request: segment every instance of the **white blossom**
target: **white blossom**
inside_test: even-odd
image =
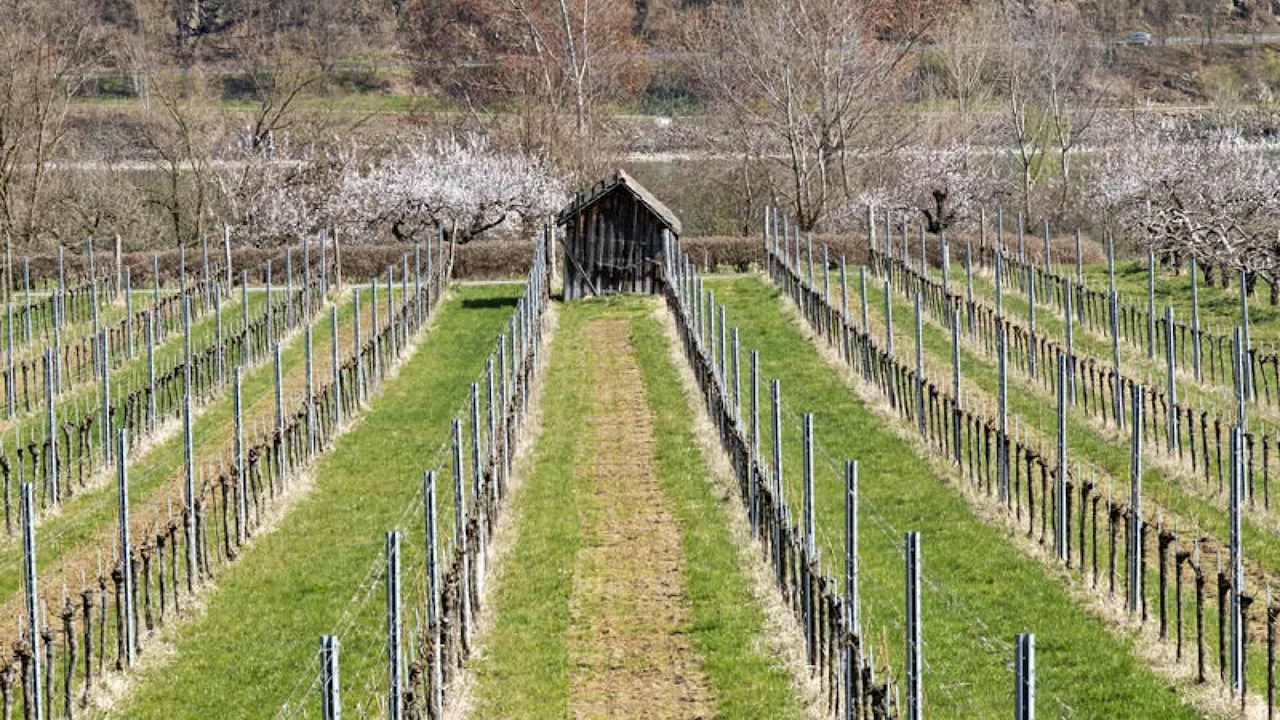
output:
[[[1203,263],[1254,273],[1272,273],[1280,268],[1280,257],[1276,245],[1276,234],[1280,227],[1280,168],[1274,161],[1277,145],[1247,142],[1237,129],[1223,129],[1191,143],[1167,130],[1156,137],[1134,138],[1131,143],[1102,152],[1094,167],[1091,198],[1105,213],[1111,225],[1159,252],[1194,257]]]
[[[335,150],[290,153],[287,138],[273,139],[254,148],[245,143],[238,147],[234,160],[222,164],[216,176],[226,207],[227,221],[239,237],[258,245],[276,244],[333,227],[349,241],[375,241],[388,235],[400,240],[416,240],[440,227],[453,230],[455,239],[465,241],[491,230],[541,220],[560,209],[567,197],[562,180],[544,157],[496,150],[484,136],[471,134],[432,141],[421,138],[376,161],[357,163],[354,150],[335,142]]]
[[[544,157],[497,151],[484,136],[468,135],[412,145],[367,168],[347,168],[329,210],[338,226],[357,233],[389,232],[400,239],[408,239],[432,230],[438,225],[454,228],[460,241],[515,223],[543,219],[560,209],[567,197],[563,183]]]

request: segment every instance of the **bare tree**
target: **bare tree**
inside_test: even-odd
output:
[[[1000,31],[1001,19],[993,4],[979,4],[954,14],[935,31],[937,45],[933,48],[947,82],[947,89],[956,101],[961,119],[966,122],[974,108],[980,109],[994,96],[997,74],[998,50],[1003,39]]]
[[[36,243],[44,233],[44,216],[50,205],[49,185],[53,169],[51,165],[66,135],[69,102],[81,84],[86,70],[100,53],[99,41],[88,19],[74,1],[46,2],[38,0],[0,0],[0,233],[26,247]]]
[[[169,219],[168,226],[176,243],[194,241],[206,233],[214,198],[212,168],[215,152],[221,146],[224,126],[210,97],[203,72],[197,67],[184,74],[157,72],[149,73],[149,102],[145,109],[142,135],[145,145],[158,161],[165,177],[162,187],[152,200]]]
[[[604,121],[598,107],[605,100],[631,98],[648,76],[644,61],[638,59],[640,45],[631,32],[636,6],[629,0],[415,0],[406,11],[405,40],[416,56],[431,63],[432,71],[421,80],[442,85],[469,105],[494,100],[510,103],[525,124],[525,151],[546,151],[577,169],[591,167],[598,148],[595,130]]]
[[[1007,19],[1010,42],[1005,66],[1004,101],[1009,124],[1009,135],[1021,175],[1022,212],[1029,216],[1033,210],[1033,196],[1046,168],[1046,159],[1052,153],[1056,161],[1060,186],[1058,209],[1064,209],[1071,190],[1073,152],[1077,151],[1098,110],[1101,94],[1090,89],[1087,83],[1097,64],[1097,55],[1092,38],[1073,5],[1054,3],[1023,10],[1010,10]]]
[[[887,121],[884,101],[893,94],[896,71],[905,52],[902,46],[876,40],[871,7],[857,0],[832,0],[821,4],[794,0],[746,0],[741,3],[709,7],[689,44],[700,51],[699,73],[724,116],[767,139],[771,151],[780,152],[786,183],[777,189],[801,229],[818,229],[831,211],[851,195],[855,187],[856,163],[900,145],[904,134]]]

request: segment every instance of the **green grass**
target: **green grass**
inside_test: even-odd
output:
[[[33,356],[38,357],[52,340],[52,330],[47,341],[39,324],[33,322],[31,343],[26,342],[25,327],[19,307],[13,309],[14,353],[16,363]],[[102,328],[113,327],[125,318],[126,308],[124,301],[113,302],[104,297],[99,303],[99,323]],[[66,345],[93,334],[92,314],[86,318],[63,326],[62,331],[62,340]],[[4,324],[6,318],[0,318],[0,331],[5,331],[5,335],[0,337],[7,345],[7,331]]]
[[[1229,536],[1229,517],[1218,501],[1185,488],[1186,479],[1173,478],[1148,461],[1143,468],[1143,497],[1149,514],[1155,506],[1164,509],[1166,523],[1171,525],[1174,514],[1194,527],[1183,526],[1183,551],[1197,530],[1221,540]],[[1107,437],[1079,407],[1068,407],[1068,457],[1083,461],[1085,469],[1101,471],[1098,492],[1105,495],[1108,481],[1117,502],[1127,504],[1131,454],[1127,431],[1122,438]],[[1010,369],[1008,401],[1011,423],[1016,416],[1026,425],[1035,428],[1048,443],[1056,435],[1055,395],[1021,372]],[[1274,542],[1276,534],[1252,521],[1247,512],[1241,527],[1246,559],[1273,570],[1280,567],[1280,546]],[[965,387],[979,387],[990,399],[998,398],[998,371],[994,361],[962,345],[961,362]],[[926,361],[933,360],[933,367],[950,367],[950,335],[926,314],[922,330]],[[900,354],[914,351],[912,307],[895,292],[894,298],[895,342]],[[1250,685],[1265,688],[1265,666],[1263,656],[1255,645],[1249,661]],[[1206,607],[1206,640],[1211,658],[1216,657],[1216,611]],[[872,325],[883,324],[883,294],[872,296]],[[1156,613],[1156,561],[1150,560],[1151,576],[1148,580],[1151,612]],[[1106,574],[1105,529],[1099,536],[1100,573]],[[1194,618],[1194,596],[1184,592],[1184,618]],[[1203,567],[1212,584],[1213,559],[1205,556]],[[1146,453],[1161,452],[1162,444],[1147,439]],[[1123,587],[1125,574],[1122,567],[1117,570],[1118,584]],[[1123,547],[1118,562],[1123,565]],[[1210,603],[1217,596],[1210,592]],[[1194,484],[1202,484],[1198,476]]]
[[[709,471],[692,434],[692,418],[658,321],[648,316],[655,306],[651,300],[620,298],[564,305],[547,378],[544,427],[530,463],[532,471],[514,509],[521,535],[506,563],[506,576],[496,591],[496,621],[478,669],[478,717],[564,717],[568,711],[570,602],[576,554],[591,539],[579,521],[596,513],[590,478],[574,472],[574,459],[582,455],[581,418],[590,412],[593,385],[583,364],[591,358],[588,324],[597,319],[625,319],[632,324],[631,336],[655,423],[657,476],[679,524],[685,562],[682,582],[694,616],[690,635],[714,694],[718,717],[798,717],[800,713],[785,669],[759,651],[764,630],[763,612],[753,600],[725,525],[726,504],[734,501],[721,496],[710,483]]]
[[[502,582],[493,590],[496,619],[489,632],[485,655],[477,664],[477,717],[564,717],[567,713],[569,673],[567,634],[570,621],[569,607],[575,558],[583,542],[577,508],[590,494],[589,480],[573,473],[579,440],[577,431],[590,408],[591,387],[573,361],[588,354],[590,339],[581,332],[589,314],[576,310],[587,305],[567,306],[560,316],[560,327],[552,345],[544,390],[542,433],[524,469],[528,476],[515,504],[506,511],[513,512],[520,536],[505,562],[506,572]]]
[[[87,362],[69,387],[64,377],[64,391],[55,399],[59,419],[66,417],[74,407],[78,412],[87,407],[95,407],[101,399],[100,381],[89,377],[91,365]],[[30,437],[32,433],[42,435],[47,422],[43,412],[44,389],[42,384],[33,385],[31,410],[25,410],[19,394],[14,418],[0,421],[3,435]],[[111,371],[111,390],[114,397],[122,397],[128,392],[147,383],[148,369],[145,339],[135,343],[133,357],[117,364]],[[157,341],[155,352],[155,362],[158,376],[167,369],[182,363],[184,356],[183,333],[179,330]],[[192,322],[192,352],[198,354],[206,347],[212,345],[216,336],[216,319],[212,312]],[[241,329],[243,321],[243,308],[237,301],[226,306],[223,312],[224,338],[230,338]],[[249,310],[251,314],[261,313],[265,306],[265,298],[250,297]]]
[[[341,634],[343,695],[349,714],[376,694],[360,688],[382,686],[384,622],[381,582],[368,571],[382,561],[385,532],[401,521],[407,529],[403,545],[405,568],[420,568],[423,556],[420,513],[409,507],[419,492],[422,471],[443,458],[434,453],[448,436],[450,420],[467,395],[467,384],[480,371],[521,290],[517,285],[462,287],[457,297],[445,303],[419,348],[366,411],[360,422],[339,440],[314,468],[315,485],[272,534],[258,538],[237,563],[221,571],[217,589],[209,597],[205,616],[177,630],[173,663],[141,675],[136,690],[118,714],[132,718],[208,717],[263,717],[288,700],[296,689],[308,716],[318,713],[318,696],[302,693],[314,680],[319,635],[333,631],[345,617],[349,622]],[[357,601],[362,588],[370,592],[366,603]]]
[[[798,508],[799,447],[798,412],[814,411],[817,453],[816,516],[821,553],[829,559],[842,557],[843,501],[842,461],[849,457],[860,461],[862,594],[864,613],[874,631],[878,659],[886,649],[898,669],[902,667],[903,532],[921,530],[925,585],[923,595],[927,714],[939,717],[992,717],[1007,714],[1010,701],[1012,642],[1016,632],[1037,634],[1038,693],[1042,709],[1069,707],[1075,715],[1090,717],[1195,717],[1130,651],[1130,641],[1113,637],[1102,620],[1080,609],[1048,569],[1011,547],[1004,533],[978,520],[958,490],[948,486],[878,415],[861,404],[779,309],[777,291],[755,278],[709,282],[741,333],[743,350],[759,349],[764,378],[779,378],[787,411],[784,466],[789,496]]]
[[[1232,277],[1230,288],[1222,289],[1220,282],[1210,286],[1205,282],[1202,267],[1198,285],[1198,292],[1202,327],[1205,331],[1230,337],[1231,329],[1240,322],[1239,288],[1237,275]],[[1156,312],[1163,316],[1165,306],[1173,305],[1177,321],[1189,323],[1192,315],[1190,269],[1185,265],[1179,275],[1164,267],[1157,267],[1155,287]],[[1269,287],[1261,278],[1255,286],[1255,294],[1249,301],[1251,336],[1255,344],[1280,342],[1280,307],[1271,306],[1268,299]],[[1143,311],[1147,309],[1148,275],[1146,259],[1116,261],[1116,287],[1122,301]],[[1085,285],[1105,295],[1109,286],[1107,264],[1083,265]],[[1055,273],[1075,280],[1075,265],[1054,263]],[[952,280],[964,281],[963,263],[953,261]],[[1012,297],[1025,298],[1014,280],[1012,287],[1006,286],[1006,299]],[[992,277],[993,271],[983,270],[982,275]],[[1108,332],[1105,323],[1101,329],[1104,334]]]
[[[704,669],[714,690],[718,715],[728,718],[768,718],[801,717],[800,705],[790,691],[787,670],[758,650],[765,629],[762,611],[751,595],[737,558],[739,551],[725,531],[725,513],[734,510],[726,505],[737,502],[733,497],[723,497],[709,482],[707,465],[691,432],[693,418],[681,389],[681,383],[669,356],[669,343],[655,319],[648,317],[636,319],[632,336],[654,414],[659,478],[680,522],[686,565],[685,589],[692,602],[694,620],[693,640],[704,661]]]
[[[1204,381],[1197,383],[1191,379],[1191,356],[1188,348],[1186,364],[1179,361],[1178,394],[1180,402],[1200,410],[1220,411],[1234,407],[1230,378],[1211,380],[1207,350],[1204,361]],[[1144,345],[1135,345],[1122,339],[1119,348],[1123,368],[1129,377],[1149,378],[1148,382],[1162,390],[1166,387],[1166,366],[1163,356],[1163,347],[1158,348],[1155,359],[1148,359]],[[1110,368],[1113,361],[1108,330],[1090,331],[1085,323],[1075,322],[1074,346],[1078,355],[1093,357],[1102,368]],[[1059,310],[1038,297],[1037,305],[1036,328],[1038,335],[1053,338],[1065,343],[1065,324]],[[1028,324],[1028,303],[1024,296],[1015,292],[1006,292],[1003,300],[1005,313],[1025,328]],[[1260,375],[1259,402],[1251,405],[1250,419],[1274,421],[1280,418],[1274,406],[1266,402],[1262,386],[1264,372]],[[994,282],[982,276],[974,276],[975,299],[979,299],[994,308]],[[952,282],[964,282],[963,274],[956,278],[953,271]],[[964,286],[952,284],[952,288],[958,289]],[[1188,316],[1178,315],[1183,320]]]
[[[1198,284],[1199,302],[1203,328],[1221,335],[1229,335],[1232,327],[1240,322],[1239,288],[1238,277],[1231,277],[1231,286],[1224,290],[1218,282],[1211,287],[1206,284],[1202,272]],[[1157,267],[1155,297],[1157,312],[1162,313],[1165,305],[1173,304],[1177,319],[1190,322],[1191,314],[1191,277],[1186,267],[1178,276],[1167,268]],[[1280,310],[1268,303],[1269,288],[1263,279],[1255,285],[1255,294],[1249,301],[1252,340],[1257,341],[1273,342],[1280,341]],[[1145,258],[1139,261],[1117,262],[1116,275],[1117,291],[1141,309],[1146,309],[1148,274]],[[1108,285],[1106,264],[1084,266],[1086,285],[1106,291]]]

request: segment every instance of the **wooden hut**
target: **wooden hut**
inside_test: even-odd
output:
[[[653,293],[660,290],[664,230],[677,239],[681,231],[680,221],[668,208],[624,171],[618,169],[612,176],[577,194],[571,202],[557,217],[557,225],[565,228],[562,242],[564,251],[564,298],[569,299],[624,293]]]

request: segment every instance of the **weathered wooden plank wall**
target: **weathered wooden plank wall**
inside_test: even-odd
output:
[[[625,187],[620,186],[570,217],[565,224],[564,256],[565,299],[620,293],[653,293],[659,290],[658,268],[661,262],[663,222]]]

